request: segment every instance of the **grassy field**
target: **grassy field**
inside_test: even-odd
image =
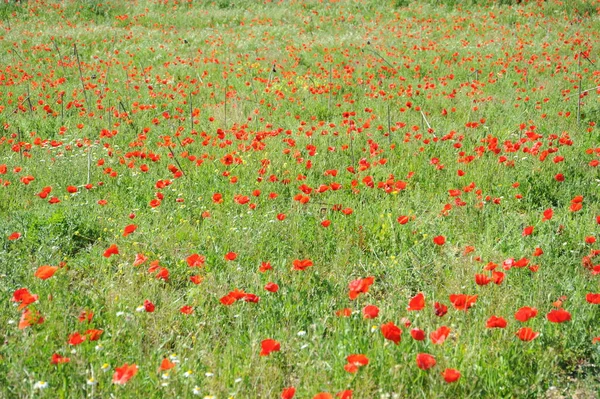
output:
[[[600,118],[600,3],[596,1],[422,1],[200,1],[32,0],[0,3],[0,398],[379,398],[597,398],[600,391],[600,132],[596,125]]]

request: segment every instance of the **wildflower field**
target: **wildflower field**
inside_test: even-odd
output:
[[[600,391],[600,129],[600,2],[594,0],[502,1],[249,0],[1,1],[0,8],[0,398],[439,398],[597,398]]]

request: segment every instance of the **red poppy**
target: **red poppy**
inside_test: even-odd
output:
[[[445,341],[449,334],[451,330],[446,326],[441,326],[441,327],[434,331],[430,333],[430,339],[433,344],[441,344]]]
[[[184,306],[180,308],[180,312],[183,314],[189,315],[193,313],[194,310],[193,307],[192,307],[188,305],[184,305]]]
[[[397,222],[402,225],[408,223],[409,219],[409,217],[404,215],[402,215],[397,218]]]
[[[600,305],[600,293],[588,293],[586,296],[586,301],[591,304],[596,304]]]
[[[103,256],[107,258],[111,257],[112,255],[116,255],[120,253],[116,244],[112,244],[104,253]]]
[[[393,342],[397,345],[400,341],[402,332],[401,329],[392,322],[388,322],[388,323],[381,326],[381,330],[384,337],[384,338]]]
[[[440,246],[445,244],[446,240],[446,238],[445,237],[440,235],[433,238],[433,242],[438,245]]]
[[[34,276],[43,280],[45,280],[53,276],[58,269],[58,267],[45,265],[46,266],[40,266],[36,271],[34,275]]]
[[[160,365],[160,369],[161,371],[165,371],[171,369],[175,367],[175,364],[167,358],[163,358],[163,359]]]
[[[279,286],[276,283],[270,282],[266,284],[264,288],[268,291],[271,292],[275,293],[276,292],[279,290]]]
[[[571,314],[567,311],[563,309],[552,309],[546,316],[549,321],[555,323],[561,323],[566,322],[571,320]]]
[[[56,353],[54,353],[51,358],[51,364],[57,365],[58,364],[62,364],[70,362],[70,358],[64,357]]]
[[[416,357],[416,362],[418,367],[423,370],[427,370],[435,366],[436,362],[435,358],[431,355],[424,353],[419,353]]]
[[[131,225],[128,225],[124,228],[123,237],[126,237],[131,234],[136,230],[138,226],[133,224],[129,224]]]
[[[225,260],[232,261],[233,261],[237,258],[237,254],[234,252],[229,252],[224,256]]]
[[[260,356],[267,356],[272,352],[280,351],[280,344],[278,341],[271,339],[266,339],[261,342],[261,349]]]
[[[19,239],[21,237],[21,233],[17,232],[14,232],[8,236],[8,240],[13,241]]]
[[[144,263],[148,260],[148,257],[147,257],[142,254],[138,254],[140,253],[136,254],[136,257],[134,261],[133,266],[138,266]]]
[[[293,262],[293,269],[302,271],[308,268],[313,266],[313,262],[309,259],[302,259],[304,260],[295,259]]]
[[[352,395],[353,391],[351,390],[345,390],[343,391],[339,392],[335,395],[340,399],[352,399]]]
[[[425,338],[425,331],[422,330],[417,328],[413,328],[410,332],[411,335],[413,339],[419,341],[423,341]]]
[[[534,229],[534,227],[532,226],[528,226],[526,227],[525,227],[522,233],[522,236],[528,236],[532,234]]]
[[[38,300],[38,295],[32,295],[27,288],[22,288],[15,290],[11,299],[12,302],[20,303],[18,310],[22,309]]]
[[[205,263],[205,257],[196,253],[194,253],[186,258],[186,261],[189,267],[203,267]]]
[[[220,302],[224,305],[228,306],[231,305],[236,302],[236,300],[232,295],[228,294],[220,298]]]
[[[476,301],[478,296],[476,295],[454,294],[449,297],[450,301],[457,310],[461,310],[465,311],[474,305]]]
[[[373,319],[378,317],[379,313],[379,308],[376,306],[372,305],[368,305],[363,308],[363,317],[367,319]]]
[[[418,294],[411,298],[409,302],[409,306],[407,308],[408,311],[418,311],[422,310],[425,306],[425,298],[423,293],[418,293]]]
[[[284,388],[280,396],[281,399],[293,399],[295,395],[296,389],[293,387],[286,387],[288,388]]]
[[[525,322],[532,318],[536,316],[538,312],[536,308],[526,307],[522,307],[516,312],[514,316],[516,320],[523,322]]]
[[[76,333],[71,334],[68,339],[68,344],[71,345],[75,346],[80,344],[84,342],[86,339],[86,337],[81,335],[79,332],[74,332]]]
[[[271,266],[270,262],[262,262],[260,267],[259,268],[259,272],[264,273],[269,270],[272,270],[272,266]]]
[[[130,365],[126,363],[123,366],[115,368],[115,372],[114,372],[112,380],[114,384],[124,385],[134,376],[135,376],[138,370],[137,365],[133,364]]]
[[[349,308],[343,308],[343,309],[336,311],[336,316],[341,317],[350,317],[352,313],[352,310]]]
[[[530,328],[529,327],[525,327],[518,330],[516,334],[521,341],[531,341],[539,336],[539,333],[535,332]]]
[[[447,383],[452,383],[457,381],[461,376],[460,372],[458,371],[459,370],[447,368],[449,369],[445,369],[442,373],[442,375],[444,379]]]
[[[489,284],[492,280],[493,279],[484,274],[475,274],[475,281],[477,285],[482,286]]]
[[[349,355],[347,358],[348,363],[344,366],[344,368],[347,372],[352,373],[353,373],[357,372],[359,368],[368,364],[369,362],[368,358],[365,355],[361,354],[356,354],[352,355]]]
[[[320,393],[319,393],[314,396],[313,399],[333,399],[332,395],[328,393],[324,392]]]
[[[486,324],[486,328],[504,328],[507,326],[507,322],[504,318],[495,316],[493,315],[487,320]]]
[[[143,304],[144,308],[145,311],[149,313],[150,313],[154,312],[155,308],[155,306],[153,303],[146,299]]]
[[[84,333],[88,340],[89,339],[91,341],[95,341],[99,340],[102,334],[103,334],[103,330],[95,329],[88,329]]]
[[[77,192],[79,190],[74,186],[68,186],[67,188],[67,192],[72,194]]]
[[[355,300],[360,293],[367,293],[370,287],[374,281],[374,277],[367,277],[363,279],[362,278],[354,280],[349,283],[349,296],[350,300]]]
[[[19,329],[23,329],[36,324],[41,324],[44,322],[44,318],[42,317],[40,312],[36,310],[32,311],[27,308],[23,311],[18,326]]]
[[[449,308],[445,305],[435,301],[434,306],[436,316],[441,317],[442,317],[447,313],[448,309]]]

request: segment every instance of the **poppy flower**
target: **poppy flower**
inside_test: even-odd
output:
[[[27,288],[22,288],[15,290],[11,299],[12,302],[20,303],[18,310],[22,309],[38,300],[38,295],[32,295]]]
[[[431,355],[424,353],[419,353],[416,357],[417,368],[418,367],[423,370],[427,370],[435,366],[436,362],[435,358]]]
[[[372,305],[368,305],[363,308],[363,317],[366,319],[373,319],[378,317],[379,313],[379,308],[376,306]]]
[[[120,253],[116,244],[112,244],[104,253],[103,256],[107,258],[109,258],[113,255],[116,255]]]
[[[344,367],[345,370],[351,373],[353,373],[357,372],[359,368],[368,364],[369,360],[365,355],[361,354],[352,354],[354,355],[349,355],[347,358],[347,362],[348,362]]]
[[[175,364],[167,358],[163,358],[163,359],[160,365],[160,369],[161,371],[165,371],[171,369],[175,367]]]
[[[423,293],[418,293],[418,294],[411,298],[409,302],[409,306],[407,308],[408,311],[418,311],[422,310],[425,306],[425,298]]]
[[[260,356],[268,356],[271,352],[275,352],[280,351],[280,344],[278,341],[271,339],[266,339],[261,342],[261,349]]]
[[[381,330],[384,337],[384,338],[393,342],[397,345],[400,341],[402,332],[401,329],[392,322],[388,322],[388,323],[381,326]]]
[[[451,330],[446,326],[441,326],[441,327],[434,331],[430,333],[430,339],[433,344],[441,344],[445,341],[449,334]]]
[[[449,297],[451,304],[458,310],[466,311],[475,304],[478,296],[476,295],[454,294]]]
[[[23,312],[21,316],[20,320],[17,327],[21,330],[30,326],[37,324],[41,324],[44,322],[44,318],[42,317],[40,312],[36,310],[32,311],[30,309],[26,308]]]
[[[186,261],[189,267],[203,267],[205,263],[205,257],[196,253],[194,253],[186,258]]]
[[[552,309],[546,316],[549,321],[553,323],[561,323],[566,322],[571,320],[571,314],[567,311],[563,309]]]
[[[448,309],[449,308],[445,305],[435,301],[434,306],[436,316],[441,317],[442,317],[447,313]]]
[[[345,391],[338,392],[335,396],[339,399],[352,399],[352,395],[353,391],[351,390],[343,390]]]
[[[193,313],[194,310],[193,307],[192,307],[188,305],[184,305],[184,306],[180,308],[180,312],[183,314],[189,315]]]
[[[142,254],[138,254],[140,253],[136,254],[136,257],[134,261],[133,266],[138,266],[144,263],[148,260],[148,257],[147,257]]]
[[[402,215],[397,218],[397,222],[402,225],[408,223],[409,219],[409,217],[404,215]]]
[[[232,261],[233,261],[237,258],[237,254],[234,252],[229,252],[224,256],[225,260]]]
[[[146,299],[143,304],[145,312],[151,313],[154,312],[155,308],[155,305],[150,301]]]
[[[133,224],[129,224],[131,225],[128,225],[124,228],[123,237],[126,237],[131,234],[136,230],[138,226]]]
[[[433,238],[433,241],[435,244],[440,246],[445,244],[446,240],[446,238],[445,237],[440,235]]]
[[[460,372],[458,370],[454,369],[446,368],[442,374],[442,375],[444,379],[447,383],[452,383],[458,381],[458,380],[461,376]]]
[[[67,188],[67,192],[72,194],[77,192],[78,191],[77,187],[73,186],[68,186]]]
[[[531,328],[527,327],[522,327],[524,328],[519,329],[516,334],[521,341],[525,341],[525,342],[533,340],[539,336],[539,333],[533,331]]]
[[[482,286],[489,284],[492,280],[493,279],[484,274],[475,274],[475,281],[477,285]]]
[[[536,308],[526,307],[522,307],[516,312],[514,316],[516,320],[523,322],[525,322],[532,318],[536,316],[538,312]]]
[[[78,318],[79,322],[91,322],[93,318],[94,314],[93,312],[87,310],[83,310],[79,315]]]
[[[114,372],[112,380],[114,384],[123,385],[127,383],[132,377],[136,375],[138,369],[137,365],[133,364],[130,365],[126,363],[123,366],[115,368],[115,372]]]
[[[341,317],[350,317],[352,313],[352,310],[349,308],[343,308],[343,309],[336,311],[336,316]]]
[[[549,208],[543,211],[542,221],[547,221],[552,219],[554,213],[552,208]]]
[[[486,328],[504,328],[507,326],[507,322],[504,318],[495,316],[493,315],[487,320],[486,324]]]
[[[596,304],[600,305],[600,293],[588,293],[586,296],[586,301],[591,304]]]
[[[89,329],[84,332],[85,337],[91,341],[95,341],[99,340],[102,334],[103,334],[103,330],[95,329]]]
[[[281,399],[293,399],[295,395],[296,390],[295,387],[286,387],[288,388],[284,388],[280,396]]]
[[[68,339],[68,344],[71,345],[75,346],[80,344],[84,342],[86,339],[86,337],[81,335],[79,332],[74,332],[76,333],[71,334]]]
[[[367,277],[363,279],[361,278],[352,281],[349,284],[349,296],[350,300],[356,299],[360,293],[367,293],[370,287],[374,281],[374,277]]]
[[[220,298],[220,302],[224,305],[228,306],[231,305],[236,302],[236,298],[229,294],[226,295]]]
[[[315,399],[333,399],[332,395],[328,393],[324,392],[322,392],[317,394],[312,398]]]
[[[35,273],[34,276],[43,280],[45,280],[53,276],[58,269],[58,267],[45,265],[38,268]]]
[[[417,328],[413,328],[410,332],[411,335],[414,340],[419,341],[423,341],[425,338],[425,331],[422,330]]]
[[[279,286],[276,283],[270,282],[266,284],[264,288],[268,291],[271,292],[275,293],[276,292],[279,290]]]
[[[528,226],[526,227],[525,227],[522,233],[522,236],[528,236],[532,234],[534,230],[534,227],[532,226]]]
[[[21,237],[21,233],[17,232],[14,232],[8,236],[7,239],[11,241],[13,241],[19,239]]]
[[[304,260],[295,259],[293,262],[293,269],[303,271],[309,267],[313,267],[313,262],[309,259],[302,259]]]
[[[260,267],[259,268],[259,272],[264,273],[269,270],[272,270],[272,266],[271,266],[270,262],[262,262]]]
[[[62,364],[70,362],[70,358],[66,357],[64,357],[56,353],[54,353],[51,358],[51,364],[57,365],[58,364]]]

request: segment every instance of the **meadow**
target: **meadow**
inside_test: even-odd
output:
[[[0,398],[382,398],[597,398],[600,391],[600,156],[600,1],[512,1],[238,0],[193,1],[33,0],[0,2]]]

